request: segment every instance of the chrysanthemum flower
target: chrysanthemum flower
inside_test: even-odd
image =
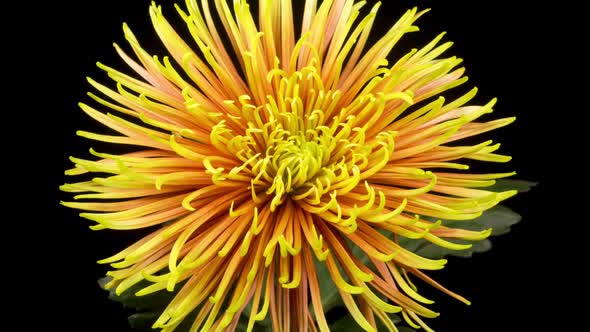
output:
[[[191,312],[195,312],[192,331],[233,331],[246,307],[251,331],[255,323],[270,315],[274,331],[328,331],[315,264],[324,264],[348,311],[363,330],[374,331],[378,319],[391,331],[398,331],[387,313],[400,313],[408,324],[431,331],[422,320],[439,314],[424,306],[433,302],[418,294],[409,277],[417,277],[461,301],[468,302],[432,280],[422,271],[442,269],[447,261],[427,259],[402,248],[398,238],[424,239],[443,247],[460,250],[470,245],[453,243],[453,239],[480,240],[491,233],[444,227],[438,219],[469,221],[516,192],[495,193],[481,189],[510,174],[467,174],[467,160],[506,162],[511,158],[494,153],[500,146],[489,141],[474,145],[460,145],[457,141],[512,123],[513,117],[483,123],[476,120],[492,110],[495,99],[482,106],[467,104],[477,94],[475,89],[450,102],[438,95],[467,81],[459,58],[441,56],[452,44],[441,43],[442,33],[427,45],[389,63],[386,56],[405,33],[417,30],[413,23],[426,11],[408,10],[372,47],[367,41],[379,4],[360,15],[365,2],[347,0],[305,1],[300,28],[295,26],[291,0],[259,0],[257,21],[245,0],[214,1],[214,11],[208,1],[186,0],[186,10],[177,8],[193,39],[184,41],[165,19],[159,6],[152,5],[149,12],[156,31],[172,58],[149,56],[126,25],[123,31],[134,57],[115,44],[116,51],[134,72],[132,76],[99,63],[116,85],[116,89],[89,79],[89,83],[101,94],[89,94],[96,105],[79,104],[86,114],[120,134],[103,134],[79,131],[78,135],[92,140],[137,147],[132,153],[113,154],[91,150],[97,161],[71,157],[75,167],[67,175],[96,174],[91,180],[62,185],[62,190],[76,194],[75,201],[62,203],[66,206],[87,211],[80,215],[97,223],[92,229],[128,230],[150,227],[154,232],[115,255],[100,262],[112,265],[110,286],[119,294],[142,281],[150,283],[136,294],[140,296],[166,289],[177,293],[153,326],[172,332]]]

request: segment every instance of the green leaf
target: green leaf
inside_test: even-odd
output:
[[[152,311],[150,312],[140,312],[133,314],[128,317],[128,322],[131,327],[140,331],[154,331],[151,327],[160,315],[159,312]]]
[[[243,325],[244,327],[243,331],[246,331],[251,311],[252,306],[252,302],[249,302],[246,306],[240,317],[240,321],[237,328],[237,331],[242,331],[239,326]],[[270,314],[268,314],[264,319],[259,321],[255,321],[254,331],[272,331],[272,323],[270,318]]]
[[[511,190],[516,190],[521,193],[529,191],[533,187],[538,183],[524,180],[512,179],[498,179],[495,184],[491,186],[483,189],[495,192],[499,192]]]
[[[506,206],[501,206],[496,206],[483,213],[481,217],[468,221],[443,221],[443,224],[448,227],[461,228],[469,230],[480,231],[492,228],[492,236],[498,236],[509,232],[511,226],[517,223],[521,220],[521,216]]]
[[[338,306],[343,305],[339,292],[332,279],[324,262],[320,262],[316,260],[314,260],[317,275],[319,284],[323,309],[325,313]]]
[[[247,330],[248,323],[249,319],[246,315],[242,314],[238,322],[236,329],[237,332],[246,332]],[[260,322],[256,322],[253,328],[253,332],[272,332],[272,326],[270,325],[267,326],[263,324],[260,324]]]
[[[200,306],[195,309],[188,315],[187,315],[181,323],[174,330],[174,332],[190,332],[191,327],[201,307],[202,306]],[[152,332],[155,330],[151,329]]]
[[[255,323],[253,329],[254,332],[272,332],[272,327],[270,326],[266,326]],[[244,321],[240,320],[236,328],[236,332],[245,332],[247,331],[248,321]]]
[[[449,249],[435,245],[429,242],[423,240],[423,245],[417,249],[415,253],[423,257],[434,259],[442,258],[448,255],[465,258],[469,258],[472,257],[473,253],[479,253],[487,251],[491,249],[492,245],[489,240],[485,239],[485,240],[473,242],[474,241],[467,241],[457,240],[452,242],[459,243],[468,243],[473,244],[471,248],[463,250],[455,250]]]
[[[173,298],[181,287],[181,285],[177,285],[174,292],[170,292],[163,290],[150,294],[142,296],[136,296],[135,293],[151,284],[146,281],[141,282],[131,287],[119,295],[116,294],[114,289],[106,289],[105,285],[113,279],[107,276],[97,280],[101,288],[107,290],[109,293],[109,299],[121,303],[126,307],[134,308],[139,310],[144,309],[164,308]]]
[[[150,285],[148,281],[143,281],[131,287],[119,295],[116,294],[114,289],[106,289],[105,285],[113,279],[107,276],[98,280],[99,286],[109,292],[108,296],[111,300],[122,303],[124,307],[132,308],[138,311],[130,315],[128,318],[129,325],[133,328],[139,331],[154,331],[151,327],[182,286],[180,284],[176,286],[174,291],[170,292],[163,290],[150,294],[142,296],[135,296],[138,291]],[[188,332],[196,313],[191,313],[184,322],[175,329],[175,332]],[[190,318],[192,314],[193,319]]]
[[[389,314],[389,315],[393,322],[397,324],[397,323],[401,322],[402,319],[401,319],[399,315],[395,314]]]
[[[497,206],[483,213],[481,217],[468,221],[442,221],[445,226],[476,231],[483,231],[492,228],[492,236],[502,235],[509,232],[511,226],[517,223],[521,220],[521,216],[505,206]],[[470,257],[475,253],[485,252],[491,249],[492,245],[488,239],[480,241],[476,241],[454,240],[453,242],[465,244],[472,244],[471,248],[464,250],[452,250],[438,246],[422,239],[414,240],[400,237],[400,245],[413,252],[424,257],[435,259],[443,258],[448,255],[460,257]]]
[[[351,315],[346,315],[346,316],[342,318],[330,325],[330,331],[349,332],[353,332],[362,331],[362,329],[356,322],[352,317]]]

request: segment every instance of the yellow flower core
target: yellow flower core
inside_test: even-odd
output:
[[[148,284],[135,294],[141,296],[159,291],[179,291],[152,327],[172,332],[193,312],[191,331],[234,331],[242,314],[248,316],[248,331],[253,331],[256,322],[270,316],[273,331],[329,331],[322,304],[318,266],[326,269],[350,314],[363,330],[375,332],[377,319],[390,331],[398,331],[389,314],[399,312],[407,324],[431,331],[421,317],[431,318],[439,315],[423,305],[433,302],[420,295],[410,280],[411,275],[468,304],[465,299],[445,289],[421,271],[443,269],[446,259],[427,259],[409,251],[399,244],[400,237],[425,240],[456,251],[471,247],[451,240],[481,240],[491,233],[446,227],[437,219],[471,220],[516,192],[495,193],[482,189],[513,173],[466,174],[468,159],[504,163],[511,158],[494,153],[500,146],[489,141],[473,145],[459,145],[457,141],[507,125],[515,118],[478,122],[496,104],[467,105],[476,94],[476,88],[449,103],[439,94],[466,82],[460,58],[440,56],[452,46],[450,42],[439,44],[443,35],[389,64],[387,56],[403,34],[418,30],[413,24],[424,12],[409,10],[373,45],[365,45],[379,7],[378,3],[362,18],[363,2],[349,0],[305,1],[300,32],[296,37],[291,0],[258,1],[258,25],[245,0],[214,1],[219,23],[213,17],[208,1],[186,0],[187,12],[176,7],[191,33],[193,47],[180,38],[155,4],[149,9],[154,28],[173,59],[148,55],[126,24],[123,30],[136,59],[115,44],[116,51],[136,74],[129,75],[99,63],[116,85],[116,89],[89,79],[89,83],[101,94],[88,93],[96,105],[79,104],[85,113],[118,133],[111,135],[79,131],[80,136],[97,141],[135,146],[137,151],[118,155],[90,150],[98,161],[72,157],[75,167],[65,172],[69,175],[95,173],[91,180],[62,185],[61,190],[76,193],[75,201],[62,204],[85,211],[80,215],[98,223],[90,228],[128,230],[155,226],[152,233],[115,255],[99,262],[112,265],[110,287],[120,294],[141,282]],[[105,113],[98,109],[108,109],[118,114]]]

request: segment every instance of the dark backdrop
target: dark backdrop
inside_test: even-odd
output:
[[[515,6],[513,1],[386,1],[380,12],[375,32],[384,32],[407,7],[433,8],[418,24],[422,31],[406,36],[400,44],[402,51],[422,45],[442,31],[448,31],[446,39],[456,42],[450,52],[463,58],[471,81],[467,85],[480,87],[479,101],[486,101],[495,96],[499,98],[494,117],[518,116],[517,123],[495,133],[494,137],[503,144],[501,152],[515,156],[509,168],[516,170],[519,178],[540,182],[538,187],[509,201],[508,205],[523,215],[523,221],[514,227],[511,233],[492,240],[495,247],[489,252],[475,255],[472,259],[451,259],[445,270],[430,274],[445,285],[470,299],[474,305],[466,306],[435,292],[430,293],[441,316],[430,323],[438,331],[518,331],[556,324],[558,319],[549,309],[554,290],[550,283],[553,268],[547,265],[545,252],[551,251],[547,243],[548,205],[550,195],[547,178],[551,165],[547,157],[547,112],[552,109],[552,99],[548,97],[550,68],[540,64],[550,60],[545,41],[550,32],[546,8]],[[33,277],[41,285],[33,286],[35,305],[42,318],[29,320],[28,324],[59,325],[61,331],[127,331],[126,311],[118,304],[108,300],[105,292],[99,289],[95,281],[107,270],[94,262],[121,249],[142,234],[106,231],[94,232],[88,229],[88,222],[77,217],[76,213],[58,205],[58,201],[69,198],[57,190],[58,185],[66,181],[63,170],[69,166],[68,155],[85,155],[91,143],[75,136],[75,129],[96,127],[77,109],[76,102],[87,99],[85,93],[90,89],[84,78],[89,75],[106,82],[105,77],[94,65],[97,60],[120,69],[123,65],[110,45],[114,42],[125,45],[120,23],[128,22],[146,49],[162,55],[161,48],[151,27],[148,14],[149,1],[104,0],[66,3],[46,3],[37,9],[33,24],[38,28],[35,35],[23,35],[26,43],[34,43],[31,66],[38,79],[35,84],[45,101],[30,100],[38,109],[42,149],[51,158],[29,163],[49,171],[42,176],[44,186],[34,212],[41,212],[35,232],[40,239]],[[169,19],[176,16],[169,2],[161,0]]]

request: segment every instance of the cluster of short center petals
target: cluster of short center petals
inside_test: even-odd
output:
[[[362,181],[379,171],[389,160],[394,148],[395,131],[380,132],[376,137],[366,138],[366,129],[379,118],[378,105],[384,96],[374,97],[369,94],[363,95],[347,107],[337,108],[341,93],[324,90],[315,67],[307,67],[289,76],[277,69],[271,73],[270,80],[277,79],[279,88],[274,99],[271,95],[266,105],[254,106],[247,97],[240,98],[241,105],[232,105],[236,116],[248,120],[245,131],[223,121],[212,129],[212,142],[244,162],[241,166],[227,170],[208,163],[208,171],[215,181],[234,180],[249,178],[252,198],[255,202],[261,202],[261,196],[271,196],[271,211],[288,199],[294,202],[303,209],[314,214],[321,214],[331,211],[337,211],[337,216],[328,220],[355,230],[355,217],[362,213],[375,214],[375,191],[369,189],[366,206],[353,208],[350,218],[344,220],[337,198],[350,192]]]

